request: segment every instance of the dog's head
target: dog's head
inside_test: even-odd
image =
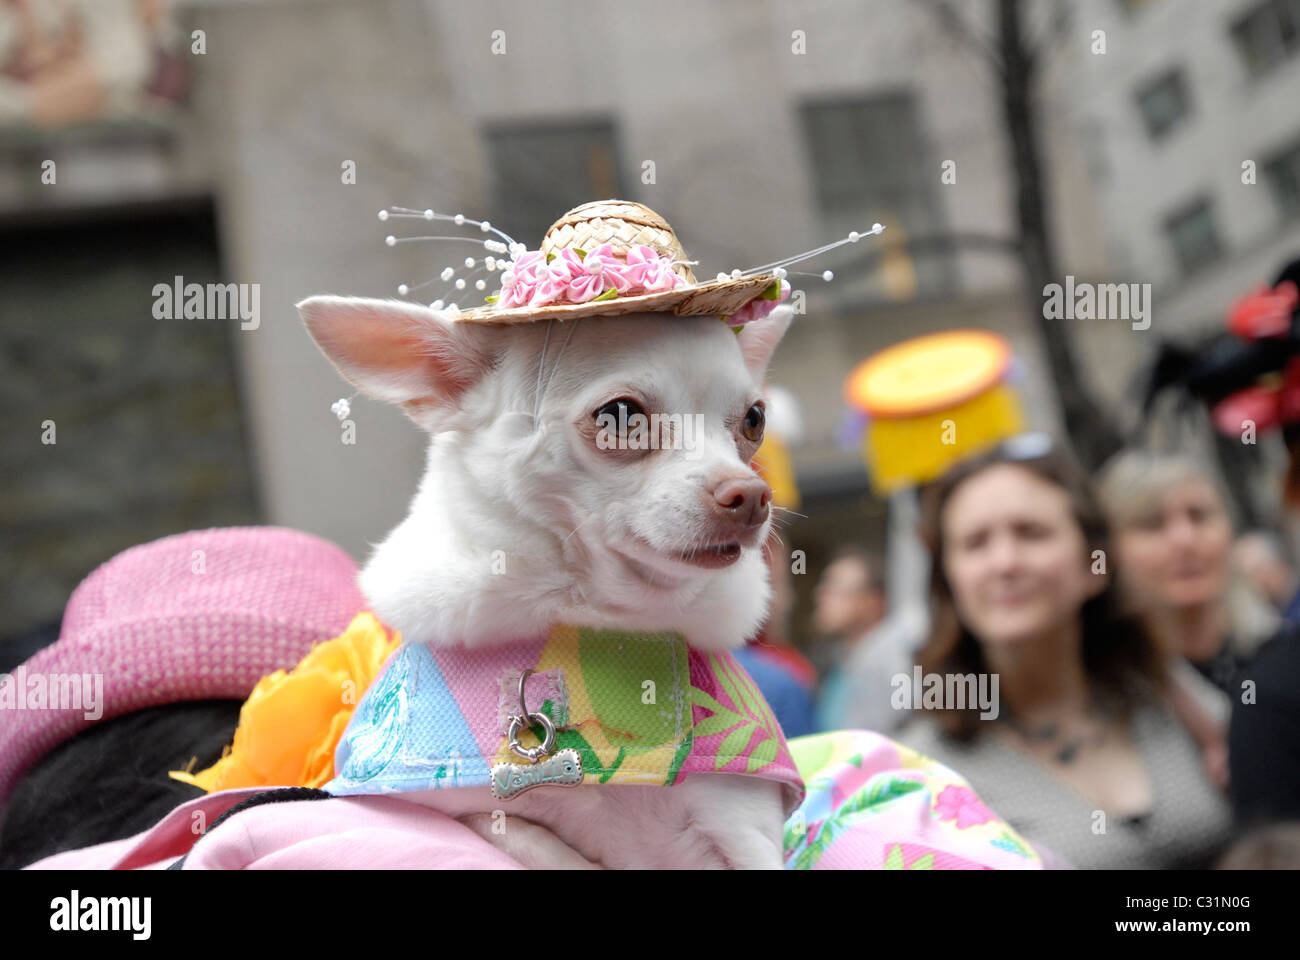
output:
[[[427,473],[407,521],[376,551],[361,581],[378,614],[411,639],[443,629],[499,631],[509,626],[544,626],[548,618],[681,631],[696,646],[721,649],[737,645],[758,629],[770,595],[761,550],[771,525],[771,491],[749,466],[764,436],[763,372],[793,313],[786,305],[734,332],[718,319],[644,314],[503,326],[460,322],[432,309],[396,302],[315,296],[298,305],[310,333],[346,379],[376,398],[401,405],[433,437]]]

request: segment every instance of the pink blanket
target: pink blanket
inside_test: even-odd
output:
[[[195,839],[229,807],[266,789],[258,787],[224,791],[207,795],[179,806],[150,829],[132,837],[44,858],[26,869],[164,869],[188,852],[185,869],[523,869],[520,865],[450,817],[402,799],[373,796],[276,803],[248,808],[215,830],[202,844]]]

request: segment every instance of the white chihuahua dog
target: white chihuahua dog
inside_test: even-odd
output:
[[[640,314],[518,325],[462,323],[446,314],[405,302],[317,296],[297,305],[311,335],[346,379],[371,396],[400,405],[432,437],[424,476],[406,519],[376,548],[359,582],[376,615],[411,644],[483,646],[505,638],[537,635],[557,623],[678,633],[695,649],[734,649],[755,633],[766,615],[770,591],[762,547],[771,525],[770,490],[749,465],[762,439],[764,371],[793,314],[787,304],[735,332],[717,318]],[[780,783],[720,773],[690,776],[677,786],[597,785],[536,789],[509,801],[510,827],[503,835],[491,829],[491,811],[504,807],[486,788],[462,788],[405,795],[456,817],[526,866],[781,868],[784,812]],[[637,413],[669,417],[660,442],[640,445],[607,428]],[[509,557],[505,573],[490,574],[496,550]],[[683,424],[696,427],[682,445]]]

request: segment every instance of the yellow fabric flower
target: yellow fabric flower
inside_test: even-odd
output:
[[[389,634],[371,613],[358,614],[342,635],[314,647],[291,672],[280,670],[261,679],[241,709],[233,744],[216,764],[194,775],[186,771],[171,771],[168,776],[210,792],[249,786],[296,786],[321,787],[334,777],[334,751],[363,693],[379,673],[388,658],[400,645],[400,633]]]

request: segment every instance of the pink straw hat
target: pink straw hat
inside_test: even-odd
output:
[[[367,604],[356,583],[357,568],[352,558],[334,544],[305,533],[277,527],[213,528],[167,537],[126,550],[97,568],[74,591],[65,611],[59,640],[34,655],[5,682],[16,686],[10,693],[24,699],[27,685],[45,683],[53,694],[57,675],[102,677],[101,716],[88,718],[86,705],[55,709],[19,700],[20,709],[0,709],[0,809],[20,777],[54,747],[100,720],[159,705],[196,699],[245,699],[264,674],[294,667],[315,644],[339,635]]]

